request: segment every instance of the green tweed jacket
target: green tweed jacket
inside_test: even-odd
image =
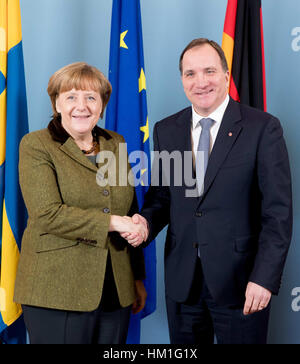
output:
[[[64,144],[53,140],[48,129],[44,129],[25,135],[21,142],[19,169],[20,185],[29,216],[27,227],[23,236],[21,253],[16,280],[14,301],[23,304],[72,311],[91,311],[96,309],[100,302],[104,280],[108,251],[110,252],[114,277],[121,306],[125,307],[133,303],[135,298],[134,279],[144,279],[144,265],[142,249],[132,249],[117,233],[108,233],[111,214],[124,216],[131,212],[135,199],[133,186],[99,186],[96,182],[97,168],[80,150],[72,138],[68,138]],[[112,151],[116,158],[116,172],[113,161],[108,166],[110,173],[115,173],[116,181],[119,181],[119,144],[124,142],[123,137],[111,131],[100,129],[99,142],[101,151]]]

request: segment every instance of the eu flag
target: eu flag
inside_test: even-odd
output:
[[[23,57],[20,7],[19,0],[0,0],[0,237],[1,259],[0,292],[0,332],[2,341],[10,343],[24,343],[26,339],[26,332],[23,322],[15,322],[22,314],[21,306],[13,302],[14,285],[22,235],[26,225],[27,215],[19,186],[18,167],[19,143],[24,134],[28,133],[28,124]]]
[[[149,130],[146,97],[146,81],[144,64],[140,0],[113,0],[110,49],[109,78],[113,89],[106,115],[106,128],[117,132],[124,136],[126,142],[131,164],[136,173],[136,191],[140,209],[143,204],[144,198],[150,179],[150,170],[151,166],[149,140]],[[146,279],[144,283],[148,294],[145,309],[137,315],[132,314],[127,342],[132,344],[140,342],[140,320],[154,311],[156,307],[156,261],[155,242],[152,242],[144,251],[146,270]]]

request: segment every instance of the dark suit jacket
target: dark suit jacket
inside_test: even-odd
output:
[[[174,169],[171,163],[170,176],[170,186],[150,186],[141,214],[149,221],[150,231],[149,242],[153,239],[165,225],[169,224],[165,248],[165,280],[166,294],[176,301],[183,302],[188,298],[192,283],[197,259],[197,248],[200,247],[202,265],[205,279],[211,294],[217,303],[225,305],[240,305],[244,303],[246,286],[249,281],[259,284],[277,294],[280,286],[283,269],[291,239],[292,227],[292,211],[291,180],[288,156],[279,120],[271,115],[230,100],[222,121],[209,161],[205,177],[204,192],[201,197],[186,197],[186,190],[191,188],[183,182],[183,186],[176,186],[174,178],[183,172]],[[191,108],[187,108],[157,123],[154,129],[154,150],[171,152],[176,151],[191,151]],[[192,166],[191,159],[183,161],[184,169]],[[160,174],[167,169],[161,166]]]
[[[23,236],[20,260],[17,274],[14,300],[19,303],[36,306],[73,311],[91,311],[97,308],[101,298],[106,268],[108,252],[110,253],[113,273],[120,302],[123,307],[130,305],[135,299],[134,279],[144,279],[143,252],[130,248],[126,241],[117,237],[117,233],[108,233],[111,214],[126,216],[133,206],[134,190],[133,186],[112,186],[100,187],[96,182],[97,167],[83,154],[70,136],[63,144],[53,140],[47,128],[26,135],[21,141],[19,171],[21,189],[29,215],[28,224]],[[119,163],[119,144],[124,142],[123,137],[111,131],[100,129],[99,134],[100,153],[107,150],[115,154],[117,168]],[[118,168],[115,172],[112,164],[108,166],[112,178],[119,180]]]

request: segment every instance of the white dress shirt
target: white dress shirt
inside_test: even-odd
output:
[[[192,146],[194,157],[197,153],[197,149],[202,128],[199,122],[202,118],[210,118],[214,120],[214,122],[210,130],[211,141],[210,144],[210,152],[211,152],[217,136],[225,111],[229,102],[229,95],[227,95],[225,99],[221,105],[209,115],[204,117],[198,114],[195,110],[192,104],[192,125],[191,129],[192,139]]]

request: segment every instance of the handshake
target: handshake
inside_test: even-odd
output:
[[[110,221],[109,231],[115,231],[119,233],[122,237],[128,241],[128,243],[134,247],[138,247],[141,243],[147,240],[149,233],[148,224],[145,218],[138,214],[136,214],[131,217],[127,216],[112,215]]]

